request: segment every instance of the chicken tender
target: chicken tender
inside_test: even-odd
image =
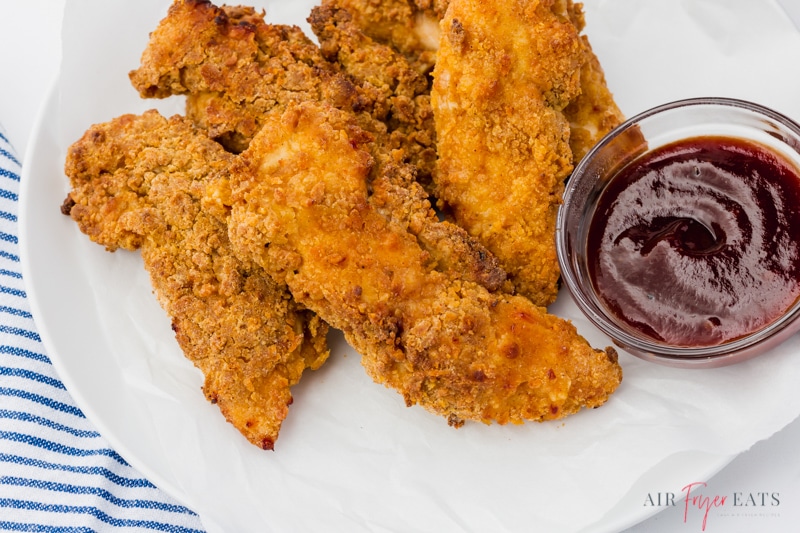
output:
[[[348,10],[351,14],[353,22],[364,34],[378,42],[402,53],[419,72],[427,72],[433,69],[441,38],[439,25],[451,0],[393,0],[389,2],[377,0],[323,0],[323,6],[331,5]],[[586,53],[585,63],[581,70],[581,92],[564,110],[571,127],[570,145],[573,152],[573,162],[577,163],[601,138],[624,120],[624,116],[618,107],[607,85],[600,62],[592,50],[588,37],[582,34]],[[566,0],[557,9],[568,16],[579,32],[586,27],[582,4]]]
[[[556,299],[560,274],[556,258],[555,221],[566,178],[572,170],[573,156],[570,146],[570,125],[562,110],[580,94],[580,74],[587,57],[584,44],[562,4],[549,1],[498,0],[486,1],[451,0],[442,25],[442,37],[434,74],[432,98],[437,133],[438,167],[435,177],[436,191],[458,223],[487,247],[497,257],[519,292],[538,305],[546,306]]]
[[[322,6],[333,5],[346,10],[352,15],[354,23],[370,38],[379,43],[390,46],[406,57],[414,69],[421,74],[429,74],[433,67],[438,46],[438,20],[443,12],[441,10],[444,6],[440,0],[434,0],[435,5],[425,0],[412,1],[408,0],[337,0],[333,2],[322,0]]]
[[[143,98],[162,98],[172,95],[186,95],[187,117],[234,153],[242,152],[261,126],[261,117],[274,108],[281,108],[291,101],[326,101],[339,108],[356,114],[362,128],[370,132],[380,144],[394,151],[393,159],[402,159],[418,167],[429,176],[435,166],[434,129],[426,80],[399,63],[402,57],[390,58],[392,73],[384,75],[375,68],[368,73],[351,63],[349,72],[343,73],[340,63],[328,61],[323,53],[298,27],[268,24],[252,8],[223,6],[219,7],[202,0],[177,0],[152,34],[139,68],[130,73],[131,82]],[[326,25],[331,32],[337,29],[329,12],[325,11],[312,18],[312,23],[321,31]],[[356,37],[350,32],[336,30],[336,35],[347,35],[338,44],[346,48]],[[327,55],[331,57],[338,55],[330,46],[332,40],[328,38]],[[390,88],[381,84],[389,78]],[[371,74],[380,74],[381,81]]]
[[[372,206],[368,182],[375,161],[369,150],[370,137],[350,115],[325,104],[310,102],[287,106],[286,112],[269,114],[262,129],[231,170],[231,216],[228,230],[236,253],[245,261],[255,261],[288,287],[296,300],[342,331],[361,356],[363,364],[371,378],[400,392],[408,405],[418,404],[458,426],[467,420],[502,423],[559,419],[584,407],[602,406],[623,378],[613,349],[593,350],[569,322],[556,317],[522,297],[501,292],[491,293],[480,285],[434,269],[414,236]]]
[[[439,221],[424,189],[418,182],[419,168],[409,162],[427,160],[429,169],[433,167],[432,154],[426,155],[422,134],[390,131],[382,120],[387,114],[383,104],[393,94],[395,104],[420,90],[414,74],[404,70],[389,77],[390,89],[361,80],[364,85],[338,71],[339,67],[327,62],[317,46],[301,36],[300,29],[269,25],[249,8],[219,8],[201,0],[177,0],[152,35],[140,67],[131,73],[131,80],[143,97],[162,97],[172,94],[187,94],[187,117],[235,152],[247,146],[255,133],[262,128],[264,118],[271,109],[281,110],[297,101],[326,102],[356,117],[359,126],[371,135],[370,149],[377,163],[369,183],[382,199],[382,211],[417,236],[435,263],[461,277],[479,282],[493,291],[506,283],[506,275],[494,257],[462,228],[452,223]],[[319,14],[316,24],[328,31],[338,31],[336,27],[327,25],[332,14]],[[247,24],[239,24],[243,12],[247,14]],[[412,113],[409,121],[415,121],[420,115]],[[409,122],[397,122],[398,112],[392,125]],[[428,129],[433,130],[430,116]]]
[[[93,126],[69,150],[65,170],[73,187],[62,209],[76,221],[81,231],[110,251],[139,249],[159,301],[172,321],[172,327],[182,351],[205,375],[204,394],[253,445],[272,450],[293,398],[289,388],[297,383],[306,368],[317,369],[328,356],[326,323],[293,301],[284,284],[277,283],[258,265],[235,258],[228,238],[227,211],[214,195],[225,190],[227,171],[234,158],[179,116],[168,120],[152,110],[141,116],[126,115],[105,124]]]
[[[386,123],[388,129],[387,148],[394,150],[404,150],[405,159],[418,169],[417,180],[424,185],[430,185],[436,163],[435,128],[430,100],[430,88],[427,77],[417,72],[405,57],[388,46],[377,42],[369,37],[355,24],[349,11],[341,7],[343,0],[330,0],[312,10],[309,20],[325,58],[341,67],[343,71],[360,85],[375,88],[376,103],[373,107],[373,116]]]
[[[171,95],[186,95],[187,117],[234,153],[241,152],[261,126],[260,118],[264,113],[293,101],[326,100],[337,106],[359,113],[370,107],[373,98],[336,71],[336,66],[326,61],[315,44],[296,26],[264,24],[263,15],[248,7],[218,7],[205,0],[176,0],[165,17],[151,35],[150,41],[141,58],[141,66],[130,73],[131,82],[143,98],[164,98]]]
[[[571,127],[570,144],[573,155],[573,161],[576,165],[600,139],[624,121],[624,116],[615,101],[606,81],[605,75],[599,60],[595,54],[586,35],[582,35],[585,51],[586,59],[581,71],[580,86],[582,92],[563,110]],[[585,28],[585,18],[581,4],[574,4],[570,0],[567,4],[567,14],[579,32]]]
[[[430,194],[440,198],[439,207],[461,225],[497,255],[517,288],[543,306],[556,298],[559,273],[554,248],[555,214],[561,195],[559,187],[572,168],[602,137],[624,120],[607,86],[602,69],[585,36],[577,37],[585,23],[581,4],[561,1],[550,5],[552,18],[557,14],[575,46],[571,52],[555,51],[551,56],[572,54],[565,71],[561,63],[547,64],[548,30],[532,44],[544,51],[541,58],[536,51],[524,50],[532,41],[517,44],[527,55],[517,63],[518,68],[531,70],[524,82],[509,81],[503,93],[509,108],[501,111],[492,94],[465,94],[471,88],[463,87],[464,105],[473,105],[469,97],[485,98],[487,109],[472,108],[467,113],[485,113],[486,123],[472,125],[476,134],[496,132],[497,151],[514,152],[516,144],[524,145],[536,135],[524,130],[531,115],[535,116],[532,126],[548,129],[552,140],[540,139],[544,143],[559,143],[571,153],[555,150],[556,157],[563,156],[563,164],[551,160],[554,185],[546,188],[541,181],[536,186],[543,187],[533,194],[540,199],[547,194],[548,207],[534,200],[529,211],[527,202],[532,200],[522,187],[509,190],[516,177],[505,178],[507,165],[498,164],[495,170],[506,180],[502,183],[493,183],[490,178],[474,179],[465,171],[459,178],[467,188],[466,198],[456,198],[463,184],[450,184],[451,175],[434,178],[438,168],[414,161],[422,169],[419,180]],[[449,5],[449,0],[401,2],[379,9],[374,2],[359,0],[324,0],[321,10],[329,12],[327,31],[314,29],[323,46],[336,54],[331,60],[342,65],[344,70],[390,87],[385,78],[404,72],[384,49],[410,50],[418,48],[418,24],[420,17],[440,19]],[[530,93],[527,85],[565,75],[571,76],[565,98],[557,99],[555,109],[566,119],[541,117],[536,109],[517,112]],[[505,213],[505,219],[495,219],[495,210],[483,211],[484,194],[493,196],[500,211],[508,196],[519,195],[511,203],[516,210]],[[442,141],[445,158],[453,156],[447,152],[449,146],[457,145],[466,154],[474,147],[453,135]],[[485,73],[478,67],[472,73],[477,77],[505,76],[490,66]],[[436,46],[427,47],[428,52],[437,51],[440,35],[437,27],[427,35],[435,35]],[[482,221],[469,221],[465,211],[481,212]],[[429,131],[431,122],[419,121],[416,131]],[[463,117],[441,118],[455,128]],[[426,92],[418,92],[417,101],[428,103]],[[510,35],[506,28],[493,28],[499,35]],[[424,138],[437,138],[436,126]],[[504,162],[513,165],[517,163],[510,154]],[[552,66],[563,69],[561,73],[549,71]],[[452,56],[452,63],[462,58]],[[501,60],[496,56],[485,61]]]

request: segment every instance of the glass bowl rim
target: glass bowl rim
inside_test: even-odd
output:
[[[700,97],[679,100],[656,106],[629,118],[606,135],[578,162],[567,182],[562,201],[558,211],[556,229],[556,250],[563,280],[581,312],[597,327],[623,349],[638,357],[659,362],[704,366],[713,360],[736,359],[744,352],[750,352],[767,340],[788,332],[787,328],[800,317],[800,298],[779,317],[765,326],[746,335],[720,344],[707,346],[680,346],[659,342],[642,335],[637,335],[620,326],[595,295],[593,290],[584,289],[573,266],[569,251],[565,220],[574,202],[574,195],[593,158],[622,133],[654,116],[676,110],[703,106],[719,108],[731,108],[770,119],[791,131],[800,141],[800,124],[783,114],[763,105],[741,99],[722,97]],[[587,297],[586,292],[591,292],[596,302]],[[592,284],[589,280],[585,285],[590,289]]]

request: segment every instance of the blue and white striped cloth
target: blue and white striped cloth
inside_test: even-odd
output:
[[[134,532],[203,532],[203,527],[198,516],[155,487],[114,451],[75,405],[68,392],[58,378],[41,342],[28,306],[18,255],[17,214],[21,167],[7,138],[0,127],[0,531],[53,532],[127,531]]]

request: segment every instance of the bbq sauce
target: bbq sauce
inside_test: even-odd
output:
[[[589,273],[602,301],[619,319],[657,341],[682,346],[712,346],[736,339],[769,325],[800,298],[800,175],[796,166],[767,147],[738,138],[720,137],[696,137],[666,145],[649,153],[622,169],[603,192],[588,231]]]

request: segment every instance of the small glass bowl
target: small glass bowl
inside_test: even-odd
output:
[[[800,301],[796,302],[781,316],[763,328],[733,340],[712,346],[676,346],[654,340],[628,325],[609,311],[596,292],[589,274],[587,240],[590,226],[600,195],[616,174],[625,166],[648,152],[681,139],[708,136],[736,137],[756,142],[779,153],[800,168],[800,126],[777,112],[750,102],[724,98],[699,98],[679,101],[659,106],[630,119],[610,133],[589,152],[575,168],[567,184],[557,223],[557,251],[563,280],[578,306],[588,319],[624,350],[643,359],[672,366],[701,368],[724,366],[756,356],[784,341],[800,329]]]

